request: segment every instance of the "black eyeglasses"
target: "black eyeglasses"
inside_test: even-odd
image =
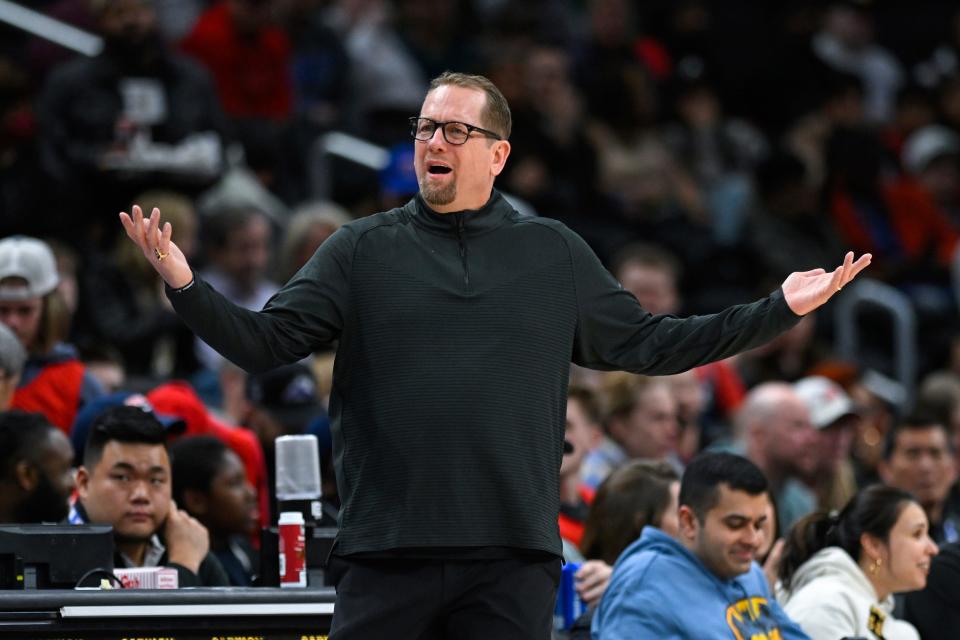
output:
[[[437,129],[442,129],[444,139],[450,144],[457,145],[465,144],[470,137],[471,133],[475,131],[495,140],[503,140],[502,136],[492,131],[457,121],[439,122],[428,118],[415,116],[408,119],[411,125],[411,134],[417,141],[428,141],[432,139]]]

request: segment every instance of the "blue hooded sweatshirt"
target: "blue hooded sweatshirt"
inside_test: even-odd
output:
[[[675,540],[655,527],[645,527],[639,539],[630,545],[616,561],[609,585],[594,616],[591,629],[593,640],[635,640],[645,638],[707,640],[810,640],[807,636],[784,612],[771,595],[763,570],[755,562],[748,572],[730,580],[721,580],[709,571],[697,557]]]

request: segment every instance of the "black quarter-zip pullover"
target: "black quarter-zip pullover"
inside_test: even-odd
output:
[[[402,207],[352,222],[335,233],[259,313],[235,307],[202,281],[179,293],[169,293],[174,306],[196,334],[236,364],[251,371],[268,369],[299,359],[338,340],[330,412],[338,486],[342,503],[337,552],[344,555],[416,548],[497,547],[561,554],[557,517],[569,363],[605,370],[621,369],[644,374],[673,374],[759,345],[797,323],[780,290],[757,302],[732,307],[714,315],[682,319],[648,314],[603,267],[580,237],[550,218],[521,218],[496,190],[482,209],[449,214],[434,213],[418,196]]]

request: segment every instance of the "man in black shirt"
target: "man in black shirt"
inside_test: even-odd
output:
[[[147,220],[138,207],[119,216],[127,232],[166,281],[171,302],[190,327],[209,344],[246,370],[264,370],[299,359],[336,340],[337,352],[329,411],[342,509],[331,571],[338,590],[332,638],[451,638],[548,639],[562,543],[558,534],[559,482],[569,364],[647,374],[675,373],[762,344],[826,301],[871,261],[867,255],[854,262],[852,253],[830,274],[821,269],[792,275],[769,297],[710,316],[684,319],[649,315],[608,273],[580,237],[550,218],[521,218],[492,186],[509,156],[510,110],[500,91],[484,77],[447,72],[433,81],[418,117],[411,118],[419,194],[405,206],[359,220],[337,231],[260,313],[238,309],[194,275],[156,209]]]

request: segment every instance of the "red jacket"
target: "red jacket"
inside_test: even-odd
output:
[[[36,376],[15,390],[10,408],[43,414],[48,420],[69,435],[81,401],[81,391],[86,367],[78,360],[68,360],[47,364]]]
[[[252,39],[242,38],[235,29],[226,2],[220,2],[210,8],[200,16],[192,31],[181,43],[182,50],[199,60],[212,74],[225,112],[232,117],[260,117],[280,120],[287,117],[292,111],[291,45],[288,38],[281,28],[264,24]]]
[[[888,211],[889,231],[895,239],[904,259],[908,262],[924,258],[926,253],[931,252],[937,264],[945,267],[949,265],[958,240],[958,234],[927,192],[914,182],[902,179],[880,187],[880,195]],[[832,193],[829,203],[830,211],[846,244],[858,254],[872,252],[876,262],[886,262],[895,256],[885,255],[872,233],[864,212],[858,209],[853,199],[843,190]]]

